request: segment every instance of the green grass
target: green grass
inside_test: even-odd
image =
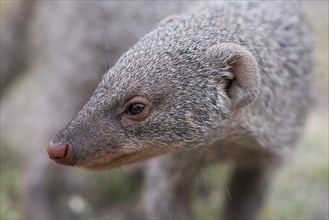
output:
[[[16,152],[6,147],[1,142],[1,155],[0,180],[0,219],[18,219],[21,217],[18,209],[17,204],[19,200],[19,196],[18,179],[19,174],[18,170],[19,164],[18,158],[15,155]]]

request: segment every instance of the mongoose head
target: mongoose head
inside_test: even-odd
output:
[[[53,138],[48,147],[49,157],[59,163],[94,169],[111,168],[143,160],[169,152],[184,150],[208,144],[221,136],[221,132],[229,122],[231,116],[234,112],[251,104],[256,98],[259,87],[259,77],[257,64],[252,54],[241,46],[231,43],[220,43],[211,37],[205,38],[205,34],[200,31],[184,31],[183,35],[175,25],[162,25],[143,38],[120,58],[116,65],[107,72],[91,98],[74,119],[61,131]]]

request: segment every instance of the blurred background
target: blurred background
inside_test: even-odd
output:
[[[71,119],[88,98],[100,79],[102,73],[132,44],[168,14],[180,12],[179,2],[161,3],[144,2],[149,9],[136,14],[138,3],[130,2],[102,2],[96,11],[83,12],[91,6],[66,1],[58,3],[52,1],[36,2],[23,2],[1,0],[1,72],[11,72],[15,77],[1,76],[1,152],[0,219],[19,219],[74,218],[79,219],[102,218],[133,218],[137,215],[142,215],[140,195],[143,181],[142,169],[138,166],[131,166],[109,171],[92,172],[60,166],[49,160],[46,151],[47,142]],[[328,151],[328,31],[328,1],[304,1],[303,5],[309,18],[314,41],[315,85],[316,102],[313,107],[303,135],[293,155],[281,169],[273,185],[273,189],[265,206],[260,215],[260,219],[328,219],[329,172]],[[196,179],[195,188],[197,195],[192,207],[197,219],[213,219],[219,216],[225,195],[230,165],[210,166]],[[64,74],[67,69],[80,73],[79,77]],[[112,15],[102,24],[96,20],[109,14]],[[98,33],[97,30],[109,27],[109,33]],[[110,11],[106,11],[103,4],[112,4]],[[87,21],[86,26],[78,20],[79,16]],[[156,15],[157,8],[165,8],[162,13]],[[81,45],[75,41],[77,36],[81,39]],[[16,61],[10,65],[9,58]],[[88,68],[87,74],[81,73]],[[96,44],[98,49],[94,50]]]

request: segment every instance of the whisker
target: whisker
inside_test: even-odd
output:
[[[214,167],[213,168],[215,171],[220,177],[224,183],[225,185],[226,190],[228,194],[230,200],[232,200],[231,194],[229,188],[225,179],[217,169],[218,168]]]
[[[207,181],[204,171],[202,167],[200,167],[202,174],[206,184],[207,194],[209,191],[208,185]]]
[[[104,57],[106,61],[107,69],[107,71],[110,67],[106,54],[102,47],[101,48],[100,44],[95,41],[93,42],[95,43],[97,48],[100,50]]]

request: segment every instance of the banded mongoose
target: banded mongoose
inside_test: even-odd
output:
[[[311,84],[312,78],[311,46],[308,26],[297,2],[205,2],[190,7],[186,12],[166,20],[131,47],[104,76],[91,98],[73,120],[53,138],[47,149],[50,158],[61,164],[92,169],[104,169],[116,167],[144,160],[161,155],[166,155],[150,162],[146,176],[146,199],[149,217],[159,219],[191,219],[190,196],[195,177],[202,166],[216,160],[230,159],[236,164],[229,187],[231,198],[227,200],[223,219],[255,219],[264,199],[274,171],[289,153],[299,136],[312,100]],[[186,151],[189,156],[183,156]]]

